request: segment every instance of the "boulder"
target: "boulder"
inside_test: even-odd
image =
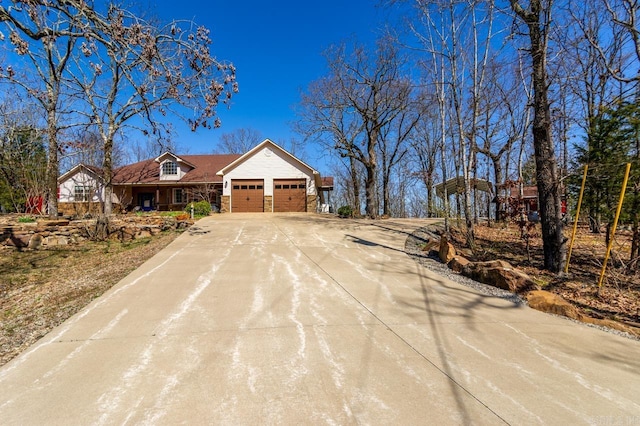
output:
[[[68,239],[62,236],[52,235],[50,235],[50,236],[46,238],[46,245],[49,247],[65,246],[68,245]]]
[[[135,240],[136,239],[150,238],[152,236],[151,232],[145,229],[141,229],[135,236]]]
[[[444,263],[449,263],[449,261],[455,257],[456,253],[455,247],[450,243],[445,235],[442,235],[440,241],[439,256],[440,260]]]
[[[511,266],[507,261],[498,260],[485,262],[476,262],[470,263],[463,268],[462,273],[463,275],[482,283],[490,285],[516,293],[525,293],[534,290],[540,289],[527,274]]]
[[[582,316],[575,307],[559,295],[543,290],[537,290],[530,292],[527,296],[527,300],[530,307],[540,311],[568,317],[574,319],[580,320]]]
[[[23,248],[28,247],[29,242],[31,238],[31,235],[24,233],[14,233],[8,238],[6,245],[13,246],[20,249]]]
[[[579,310],[561,296],[547,291],[539,290],[530,292],[527,296],[527,301],[529,306],[534,309],[544,312],[563,316],[586,323],[614,329],[632,334],[638,336],[637,329],[613,320],[607,319],[592,318],[579,312]]]
[[[455,272],[456,272],[460,273],[470,262],[469,260],[464,257],[460,255],[456,255],[447,264],[449,268]]]
[[[422,246],[421,251],[426,252],[431,252],[431,250],[438,246],[440,242],[436,241],[428,241]]]
[[[38,249],[42,246],[43,242],[44,239],[42,235],[36,233],[32,235],[29,241],[28,248],[31,249],[37,250]]]

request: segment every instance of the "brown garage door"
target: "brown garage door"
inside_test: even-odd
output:
[[[306,179],[279,179],[274,181],[273,201],[274,205],[274,212],[306,212]]]
[[[264,187],[263,180],[232,180],[231,202],[232,204],[231,212],[263,212],[264,192]]]

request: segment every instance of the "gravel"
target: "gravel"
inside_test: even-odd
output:
[[[496,287],[480,283],[457,273],[451,270],[436,257],[432,257],[428,252],[422,251],[425,242],[433,239],[434,232],[439,232],[438,227],[418,228],[407,239],[405,243],[405,252],[422,265],[428,269],[452,281],[472,288],[484,294],[504,299],[518,305],[526,305],[526,301],[518,295]]]

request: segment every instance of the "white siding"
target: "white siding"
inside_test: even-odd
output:
[[[166,153],[157,158],[159,170],[159,180],[164,181],[176,181],[182,179],[192,168],[178,160],[178,157],[170,153]],[[168,161],[173,162],[177,164],[177,175],[163,175],[163,164]]]
[[[312,170],[292,158],[279,150],[266,146],[238,165],[224,175],[223,195],[231,196],[231,180],[236,179],[264,179],[264,196],[273,196],[273,179],[304,178],[307,180],[307,195],[312,195],[316,194],[315,182]]]
[[[162,181],[166,180],[169,181],[176,181],[181,179],[191,168],[181,163],[176,161],[173,157],[171,157],[161,162],[158,166],[160,171],[160,175],[159,179]],[[168,161],[173,162],[177,164],[177,175],[163,175],[162,170],[163,172],[163,164]]]
[[[75,187],[78,186],[89,187],[93,188],[93,196],[91,201],[97,202],[102,198],[103,194],[102,188],[99,183],[93,175],[88,173],[83,168],[60,184],[60,193],[59,202],[74,202]]]

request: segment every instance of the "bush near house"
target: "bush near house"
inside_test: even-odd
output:
[[[194,210],[194,216],[208,216],[211,212],[211,206],[209,202],[203,200],[201,201],[187,204],[185,208],[185,212],[191,213],[191,207],[193,203]]]
[[[338,208],[337,212],[340,217],[353,217],[353,210],[351,206],[346,205]]]

